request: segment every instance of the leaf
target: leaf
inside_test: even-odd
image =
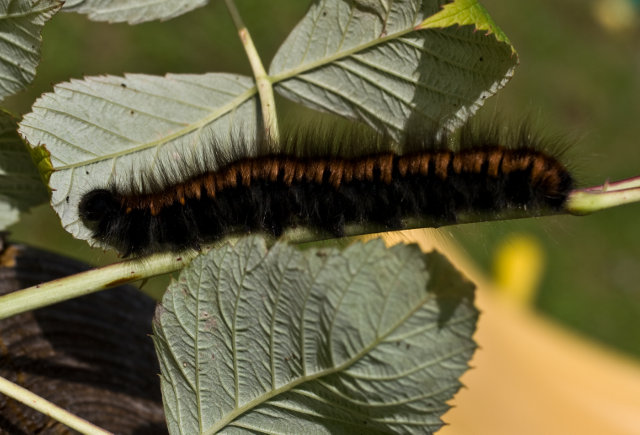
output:
[[[26,211],[31,207],[45,202],[48,198],[48,193],[29,154],[28,149],[18,135],[16,121],[8,112],[0,111],[0,230],[4,230],[10,225],[18,221],[20,212]]]
[[[270,71],[276,90],[286,97],[316,109],[335,113],[351,119],[363,121],[397,139],[410,127],[433,131],[444,127],[452,130],[460,125],[509,80],[517,63],[512,47],[482,7],[474,5],[473,14],[463,15],[464,20],[446,19],[440,25],[427,19],[454,12],[453,6],[460,8],[459,0],[441,10],[442,0],[360,0],[356,1],[332,0],[317,0],[279,49],[271,64]],[[492,34],[475,30],[487,28],[487,23],[491,23]]]
[[[130,24],[137,24],[150,21],[159,20],[165,21],[183,14],[207,4],[209,0],[156,0],[152,1],[146,0],[67,0],[62,10],[66,12],[75,12],[85,14],[93,21],[105,21],[113,23],[126,22]]]
[[[446,403],[460,387],[458,377],[468,369],[467,363],[475,348],[472,338],[478,314],[473,305],[473,285],[463,279],[439,253],[422,254],[415,245],[386,249],[381,241],[354,244],[341,253],[335,249],[299,251],[280,242],[268,251],[262,237],[243,237],[234,247],[226,245],[194,260],[168,289],[154,319],[154,339],[161,366],[161,384],[170,433],[257,432],[261,433],[431,433],[443,425],[439,418],[449,407]]]
[[[35,78],[36,68],[40,60],[41,31],[44,25],[57,11],[63,3],[58,0],[29,0],[11,1],[5,0],[0,2],[0,43],[0,100],[12,95],[25,88]]]
[[[131,74],[124,77],[108,76],[87,77],[83,80],[74,80],[56,85],[53,92],[41,96],[20,124],[20,132],[34,149],[45,146],[51,157],[39,163],[43,171],[51,171],[50,186],[53,191],[51,203],[61,218],[64,228],[78,238],[88,240],[91,234],[78,219],[77,207],[81,197],[86,191],[112,183],[126,184],[158,167],[174,168],[177,157],[184,160],[199,159],[214,137],[226,145],[232,146],[232,139],[242,135],[249,143],[256,131],[256,92],[252,78],[232,74],[210,73],[201,75],[170,74],[163,77],[139,74]],[[208,155],[208,162],[215,165],[215,156]]]

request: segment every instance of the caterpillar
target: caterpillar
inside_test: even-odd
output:
[[[272,151],[253,157],[230,156],[214,170],[207,170],[204,163],[178,169],[181,179],[173,182],[162,178],[163,174],[150,177],[144,186],[118,187],[115,183],[85,192],[79,204],[78,213],[95,240],[113,247],[125,256],[139,256],[161,251],[179,251],[215,241],[230,233],[262,231],[277,237],[288,227],[306,226],[339,238],[348,224],[377,224],[389,230],[403,229],[408,218],[430,218],[435,226],[455,223],[461,213],[491,214],[515,209],[525,210],[528,215],[562,211],[574,181],[568,169],[526,128],[519,129],[516,135],[504,136],[493,132],[478,134],[466,127],[453,145],[452,138],[439,138],[428,134],[404,140],[397,151],[393,151],[393,142],[384,136],[327,133],[320,138],[304,134],[293,135],[287,142],[288,146],[261,146]],[[361,155],[335,152],[326,155],[304,154],[301,150],[317,147],[319,141],[338,143],[351,150],[370,149]],[[233,149],[243,149],[242,144],[234,144]]]

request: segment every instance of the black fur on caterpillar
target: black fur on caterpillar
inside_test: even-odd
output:
[[[294,133],[281,144],[262,143],[256,148],[265,150],[256,157],[241,156],[217,156],[217,170],[207,170],[207,161],[161,171],[144,179],[143,186],[119,187],[114,184],[86,192],[79,203],[79,215],[96,240],[113,247],[126,256],[197,248],[231,233],[261,231],[277,236],[289,227],[306,226],[339,237],[347,224],[377,224],[389,230],[403,229],[408,218],[431,218],[435,226],[456,223],[459,213],[493,214],[515,209],[524,210],[529,216],[562,211],[574,181],[568,169],[548,151],[549,147],[522,127],[514,134],[500,135],[495,127],[481,131],[465,126],[457,136],[440,138],[427,134],[410,135],[398,146],[386,137],[367,133]],[[171,182],[164,174],[178,171],[180,182]],[[249,147],[239,141],[231,150],[245,150]],[[212,140],[211,153],[220,149]]]

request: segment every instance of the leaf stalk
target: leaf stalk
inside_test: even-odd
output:
[[[225,0],[226,6],[237,29],[241,41],[251,66],[258,91],[260,99],[263,119],[266,137],[277,143],[280,137],[272,82],[264,67],[250,34],[243,21],[233,0]]]

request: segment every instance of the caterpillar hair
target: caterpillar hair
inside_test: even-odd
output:
[[[215,241],[231,233],[261,231],[277,237],[287,228],[305,226],[339,237],[347,224],[375,224],[390,230],[403,229],[410,218],[429,219],[436,226],[455,223],[462,213],[492,214],[521,209],[531,216],[562,211],[574,181],[569,171],[548,148],[525,127],[510,135],[500,134],[494,127],[480,131],[466,126],[456,137],[438,137],[428,134],[410,134],[398,145],[385,136],[358,132],[293,133],[279,145],[262,141],[255,148],[263,150],[257,156],[247,157],[248,146],[241,138],[231,147],[233,155],[220,156],[218,144],[211,140],[210,152],[216,154],[216,170],[211,170],[206,158],[189,164],[168,168],[144,176],[142,183],[130,182],[128,188],[113,184],[85,192],[79,204],[79,216],[97,241],[113,247],[126,256],[138,256],[161,251],[179,251]]]

